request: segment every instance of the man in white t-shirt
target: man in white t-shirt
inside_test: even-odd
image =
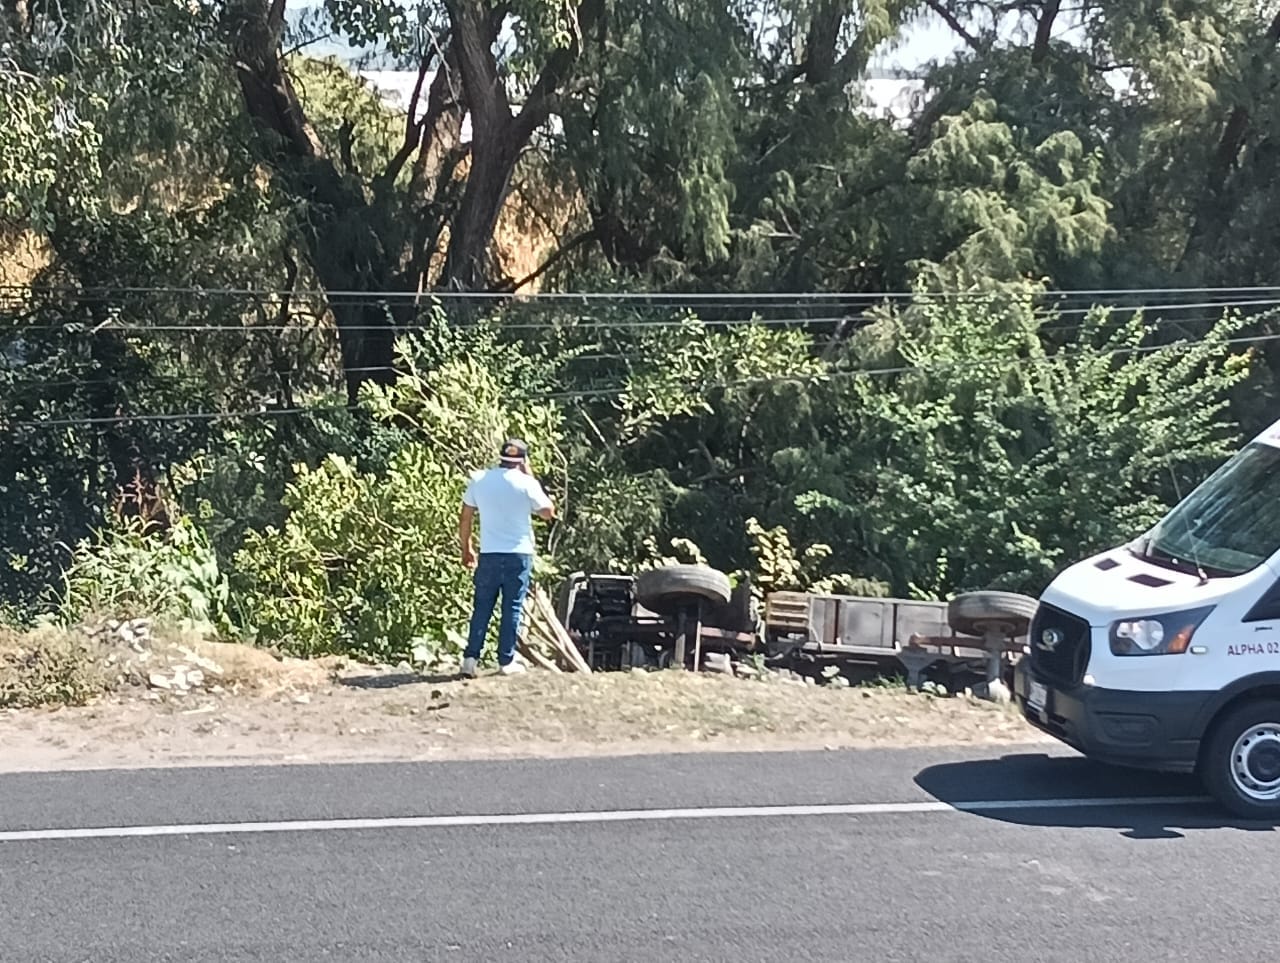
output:
[[[533,514],[547,520],[554,518],[554,505],[537,479],[529,473],[527,445],[517,438],[503,443],[498,466],[474,474],[464,493],[459,526],[459,534],[463,565],[474,570],[475,594],[468,641],[462,667],[463,675],[474,677],[495,606],[502,597],[498,644],[499,671],[506,675],[523,671],[523,666],[513,660],[523,604],[531,583],[536,546],[531,520]],[[480,548],[478,558],[474,550],[472,533],[475,514],[480,516]]]

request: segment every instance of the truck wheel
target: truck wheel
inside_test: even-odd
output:
[[[1280,700],[1263,699],[1248,702],[1231,711],[1213,727],[1202,757],[1201,775],[1207,789],[1221,805],[1236,816],[1252,819],[1272,819],[1280,815]]]
[[[731,596],[731,585],[727,575],[709,567],[700,565],[676,565],[644,572],[636,577],[634,589],[636,600],[645,608],[662,615],[674,614],[681,609],[703,602],[721,606],[727,605]]]
[[[948,624],[957,634],[980,637],[985,636],[989,628],[1001,634],[1016,637],[1026,634],[1038,608],[1038,600],[1020,594],[992,591],[983,591],[959,595],[948,603]]]

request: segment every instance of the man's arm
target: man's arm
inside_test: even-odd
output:
[[[548,521],[555,519],[555,509],[553,501],[546,493],[542,484],[530,474],[529,478],[530,488],[529,492],[532,512],[538,517]]]
[[[476,563],[473,541],[473,522],[476,508],[464,502],[461,509],[459,521],[459,539],[462,564],[469,569],[474,568]]]

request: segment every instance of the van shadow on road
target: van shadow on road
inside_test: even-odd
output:
[[[974,816],[1017,825],[1038,827],[1115,829],[1132,839],[1163,839],[1184,838],[1182,830],[1235,829],[1254,832],[1276,832],[1276,824],[1235,819],[1212,802],[1171,804],[1158,801],[1170,797],[1205,797],[1204,789],[1195,777],[1109,767],[1080,757],[1028,754],[933,765],[918,773],[914,782],[934,799],[956,806],[993,800],[1152,799],[1153,805],[1028,807],[1020,809],[986,809],[974,812]]]

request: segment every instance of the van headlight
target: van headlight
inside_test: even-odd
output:
[[[1194,633],[1213,610],[1214,605],[1195,609],[1126,619],[1112,623],[1109,634],[1111,653],[1118,656],[1134,656],[1180,654],[1187,651]]]

